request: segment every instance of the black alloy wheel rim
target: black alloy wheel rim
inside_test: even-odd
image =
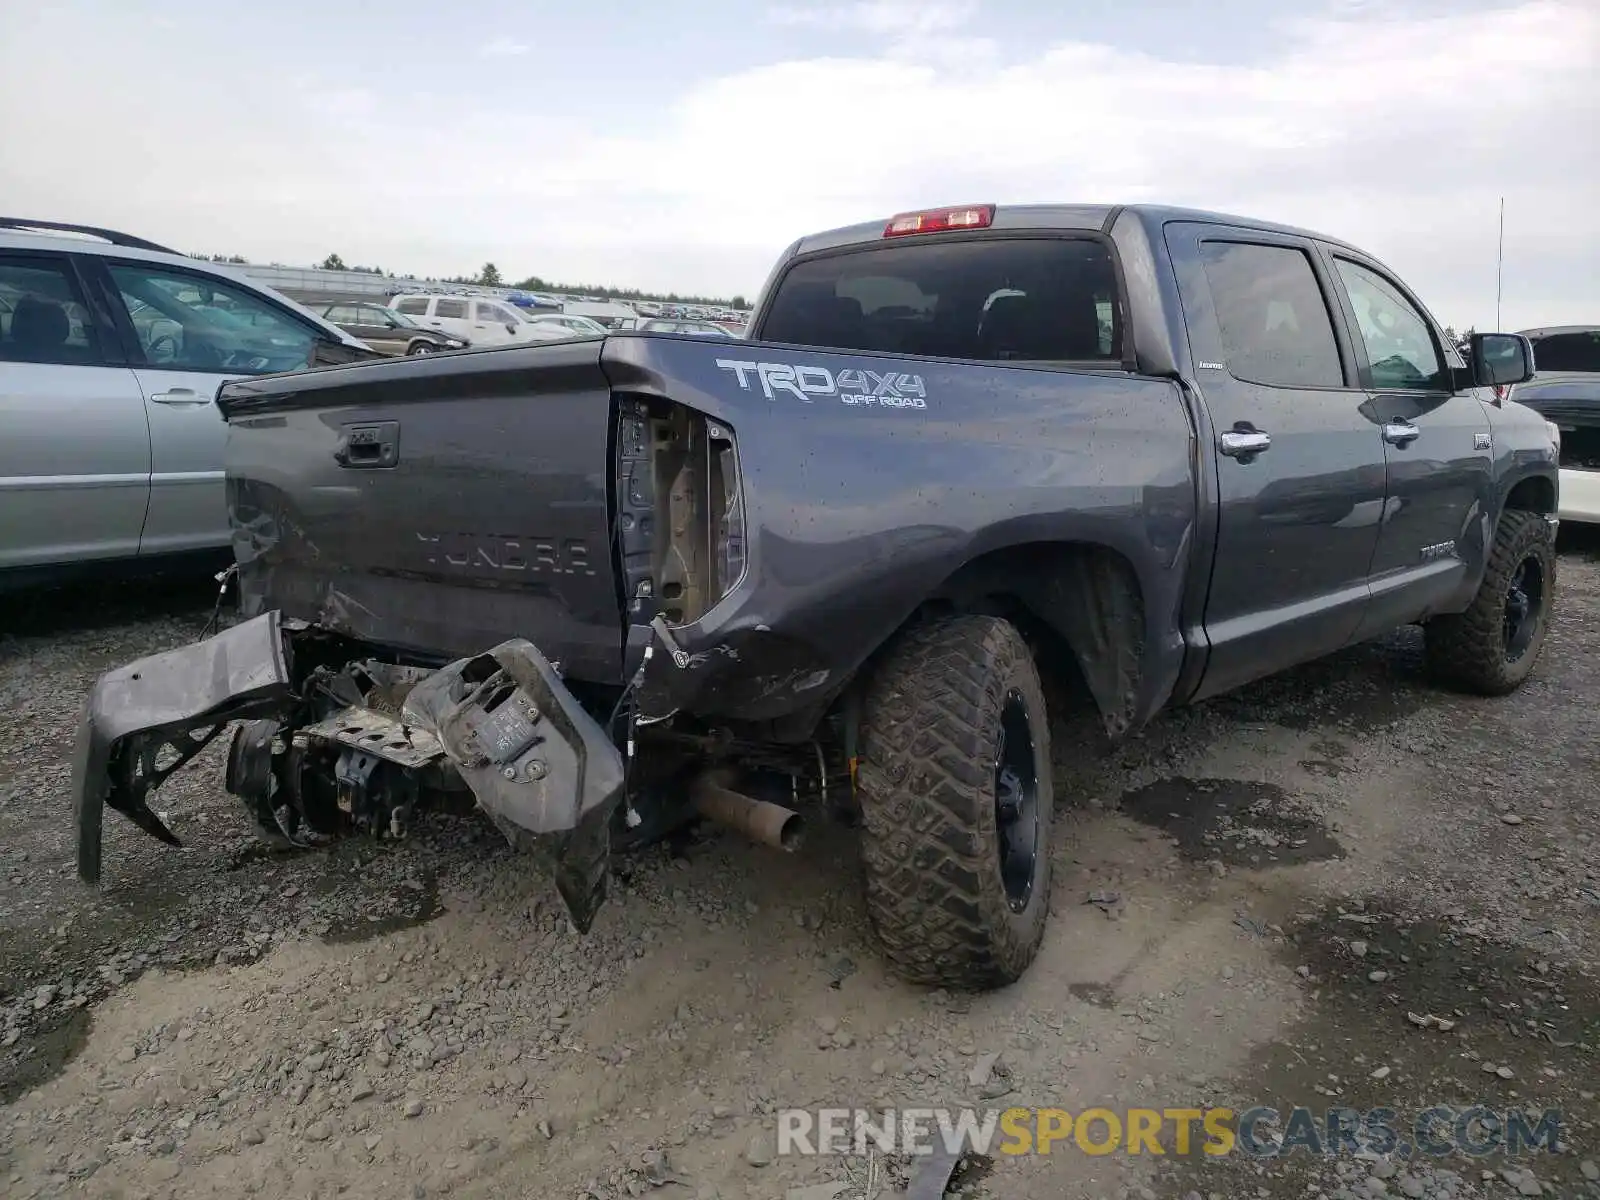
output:
[[[1021,692],[1013,688],[1007,693],[1002,709],[995,765],[994,797],[1000,874],[1009,907],[1017,913],[1026,908],[1033,889],[1039,846],[1038,778],[1028,705]]]
[[[1542,619],[1546,592],[1543,564],[1537,556],[1530,554],[1522,559],[1513,573],[1505,601],[1503,619],[1503,642],[1507,662],[1515,662],[1527,652],[1536,634]]]

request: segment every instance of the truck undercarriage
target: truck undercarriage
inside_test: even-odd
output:
[[[709,818],[783,851],[798,848],[805,823],[795,806],[818,800],[841,815],[849,811],[851,779],[835,738],[788,744],[743,741],[725,729],[698,730],[683,721],[640,726],[631,686],[613,701],[604,689],[584,688],[587,706],[534,644],[518,639],[438,668],[402,663],[340,635],[271,611],[204,641],[135,662],[105,675],[91,697],[75,755],[78,874],[89,883],[100,879],[102,808],[112,808],[164,843],[181,844],[148,804],[151,792],[237,721],[228,753],[226,788],[242,802],[262,837],[285,846],[312,847],[351,833],[383,839],[404,839],[419,812],[482,809],[512,844],[547,862],[575,925],[586,932],[604,898],[609,853],[652,842],[695,817]],[[790,801],[787,805],[751,796],[737,786],[745,782]]]

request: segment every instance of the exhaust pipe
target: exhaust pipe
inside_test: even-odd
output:
[[[727,786],[727,775],[713,771],[699,775],[691,785],[691,801],[701,816],[738,831],[760,843],[789,852],[797,850],[803,841],[804,820],[798,812],[784,806],[754,799]]]

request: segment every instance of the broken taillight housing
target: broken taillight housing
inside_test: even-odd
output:
[[[714,509],[713,544],[718,599],[727,595],[743,578],[747,564],[745,522],[737,448],[729,430],[714,421],[707,421],[710,475],[709,498]]]
[[[992,224],[995,209],[993,205],[968,205],[900,214],[890,219],[883,233],[885,238],[947,231],[986,228]]]

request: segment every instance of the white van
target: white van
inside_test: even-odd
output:
[[[468,341],[475,347],[520,343],[539,340],[531,335],[525,322],[506,304],[486,298],[458,295],[411,294],[394,296],[388,303],[390,308],[411,318],[419,324]]]

